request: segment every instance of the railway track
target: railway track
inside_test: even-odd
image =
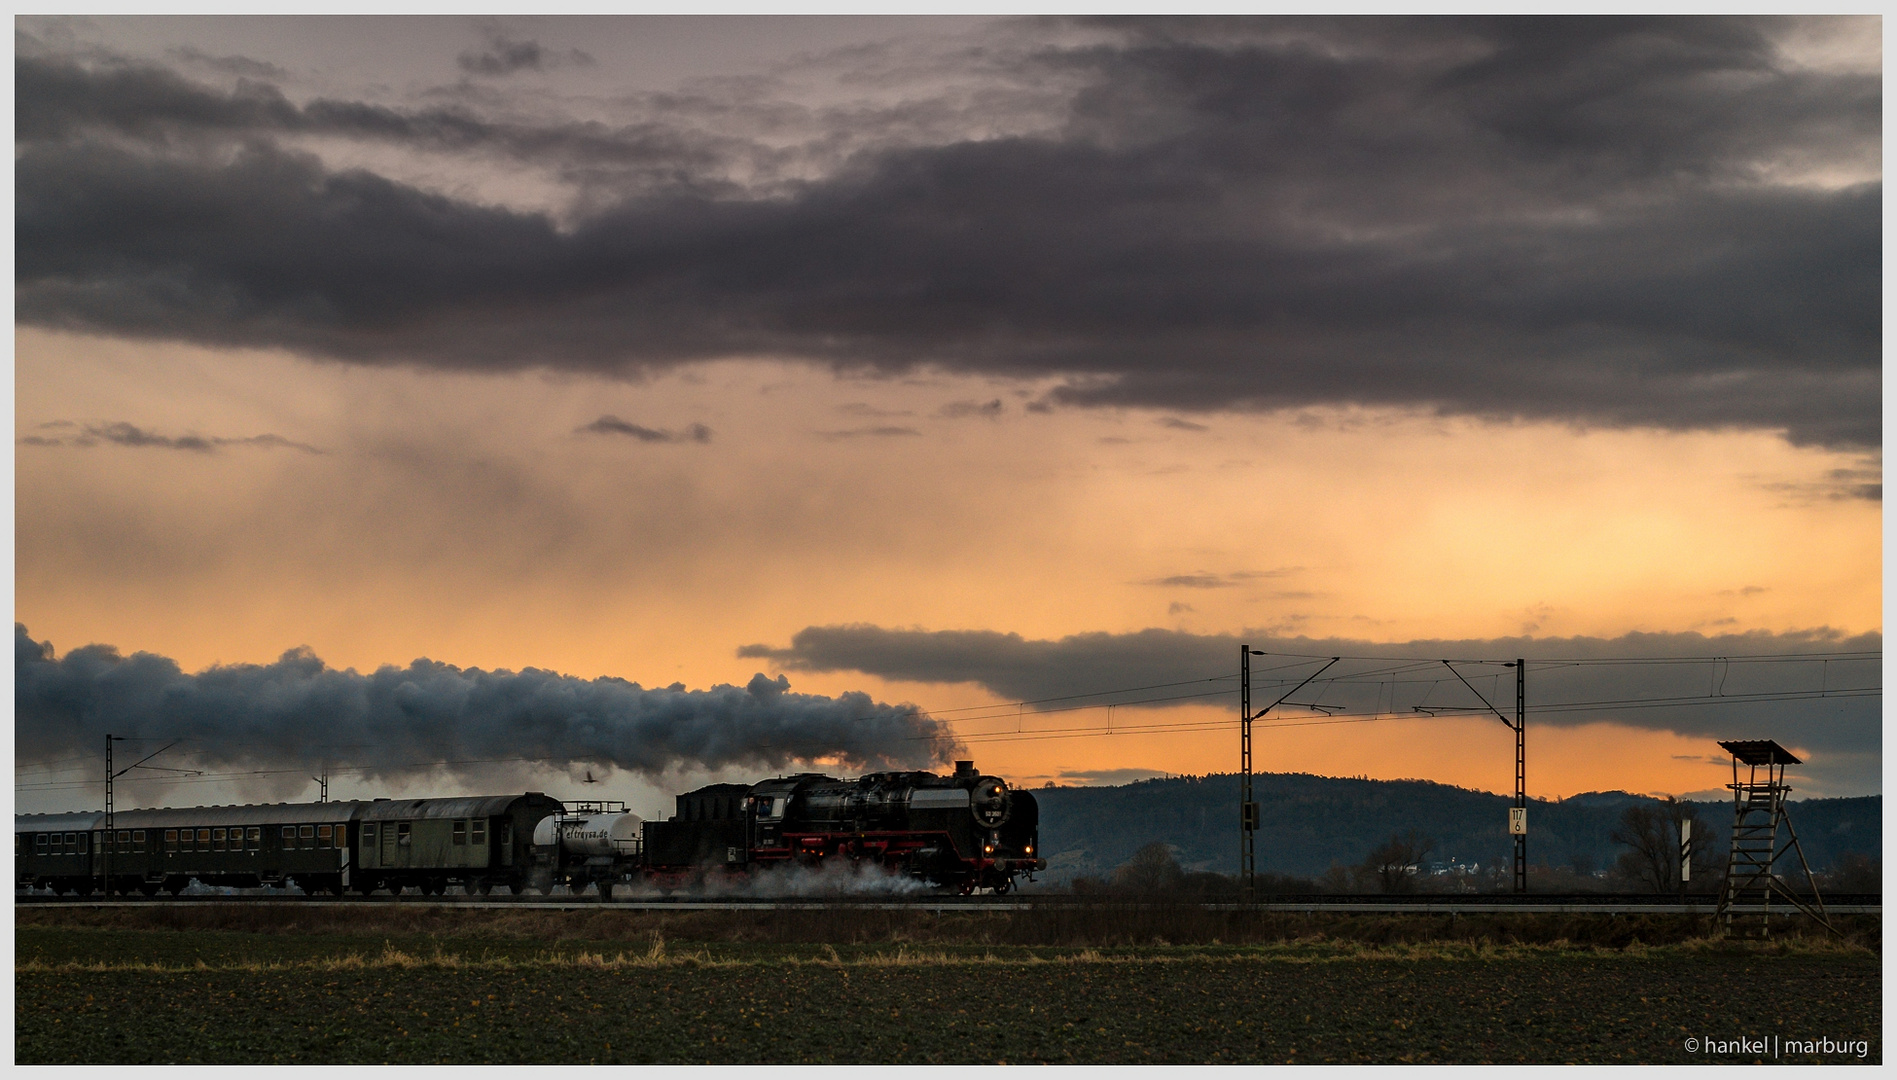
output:
[[[307,908],[318,907],[404,906],[472,910],[592,910],[602,908],[630,911],[896,910],[941,913],[1154,907],[1196,907],[1206,910],[1314,913],[1478,915],[1485,914],[1712,915],[1717,907],[1717,898],[1693,897],[1683,903],[1678,897],[1577,895],[1411,896],[1312,896],[1274,899],[1251,903],[1223,901],[1173,903],[1124,898],[1019,895],[1006,897],[819,897],[745,898],[594,896],[451,897],[395,896],[344,899],[277,894],[208,895],[156,898],[55,897],[16,894],[16,909],[254,906]],[[1827,912],[1838,915],[1881,915],[1881,895],[1845,895],[1824,901]],[[1766,910],[1761,905],[1734,905],[1734,914],[1755,916]],[[1771,911],[1790,914],[1796,910],[1782,903],[1771,905]]]

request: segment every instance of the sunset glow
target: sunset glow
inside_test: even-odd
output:
[[[662,42],[642,20],[517,20],[492,25],[592,59],[494,78],[457,59],[481,41],[474,19],[401,20],[390,33],[408,46],[341,59],[377,33],[357,21],[23,19],[19,294],[15,344],[16,620],[60,657],[91,643],[171,658],[183,671],[272,663],[292,648],[362,673],[415,661],[699,689],[785,675],[792,692],[914,705],[953,728],[984,770],[1033,787],[1236,769],[1236,695],[1114,712],[1116,724],[1183,729],[1107,734],[1104,708],[965,721],[963,711],[1015,702],[1011,670],[921,679],[897,663],[822,662],[793,641],[805,628],[994,632],[1036,643],[1163,630],[1192,639],[1546,643],[1520,655],[1569,657],[1569,639],[1751,635],[1757,651],[1881,648],[1881,470],[1877,303],[1878,165],[1876,20],[1748,29],[1765,74],[1801,72],[1834,101],[1835,125],[1748,117],[1712,82],[1647,73],[1683,114],[1721,119],[1665,184],[1629,162],[1652,132],[1627,122],[1623,154],[1531,146],[1505,113],[1530,99],[1498,81],[1491,99],[1387,107],[1449,141],[1425,152],[1352,131],[1310,135],[1224,114],[1213,91],[1171,84],[1159,52],[1207,50],[1193,70],[1272,96],[1314,59],[1277,28],[1173,39],[1128,28],[982,20],[826,22],[783,44],[679,21]],[[1529,716],[1528,793],[1706,792],[1725,782],[1700,712]],[[1493,716],[1416,716],[1259,730],[1259,769],[1510,788],[1512,740]],[[352,191],[404,239],[367,254],[313,224],[288,263],[233,224],[93,236],[79,220],[121,221],[120,188],[215,217],[159,167],[256,195],[256,221],[334,221],[285,193]],[[1881,744],[1864,712],[1760,712],[1718,714],[1809,751],[1809,794],[1877,793]],[[1015,208],[986,201],[1038,167],[1053,191],[1138,144],[1204,164],[1203,191],[1090,190],[1103,237],[1036,188]],[[754,773],[679,760],[662,773],[520,762],[482,778],[559,793],[577,769],[608,775],[606,795],[655,808],[683,783]],[[1364,31],[1360,77],[1400,99],[1454,48]],[[106,121],[116,78],[174,83],[225,111],[202,131],[188,115]],[[1345,145],[1400,161],[1410,188],[1327,189]],[[459,790],[465,776],[426,772],[334,781],[333,795]],[[244,781],[141,788],[134,801],[225,801],[265,789]],[[1169,268],[1218,257],[1244,276],[1151,296]],[[350,100],[404,118],[405,139],[325,124]],[[92,805],[96,791],[53,787],[16,793],[23,810]],[[457,145],[420,120],[437,105],[493,131]],[[1697,228],[1746,250],[1729,266],[1691,266]],[[1236,653],[1210,651],[1178,680],[1236,676]],[[1493,137],[1496,157],[1462,173],[1440,156]],[[1046,83],[996,74],[1015,55],[1049,65]],[[1830,269],[1837,282],[1787,295],[1781,275]],[[246,162],[227,142],[245,133],[283,156]],[[1102,669],[1079,681],[1102,692],[1142,685]],[[267,83],[296,119],[247,103]],[[1513,55],[1474,29],[1455,48]],[[897,76],[926,54],[941,85]],[[1249,138],[1298,162],[1252,161]],[[622,75],[667,48],[687,58]]]

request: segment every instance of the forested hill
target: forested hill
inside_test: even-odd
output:
[[[1359,864],[1373,847],[1395,834],[1413,829],[1436,842],[1430,860],[1487,866],[1508,860],[1507,796],[1418,780],[1379,781],[1292,774],[1261,774],[1253,780],[1263,819],[1257,843],[1258,871],[1316,877],[1334,864]],[[1238,869],[1238,776],[1216,775],[1157,779],[1115,787],[1070,787],[1033,790],[1041,809],[1041,839],[1052,882],[1109,873],[1145,843],[1167,842],[1184,868],[1233,873]],[[1583,794],[1560,802],[1530,801],[1528,849],[1530,862],[1591,873],[1611,867],[1622,850],[1608,838],[1627,805],[1654,800],[1621,792]],[[1857,798],[1804,800],[1791,803],[1790,816],[1814,870],[1823,870],[1852,851],[1881,859],[1881,795]],[[1723,858],[1731,821],[1730,803],[1695,803]]]

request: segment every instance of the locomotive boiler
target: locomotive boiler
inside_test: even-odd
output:
[[[647,871],[674,880],[713,868],[739,873],[793,865],[817,866],[834,859],[873,864],[893,873],[966,893],[985,888],[999,893],[1012,890],[1017,876],[1046,868],[1038,850],[1038,804],[1029,792],[1012,790],[1003,778],[981,775],[970,761],[958,761],[952,776],[915,772],[874,773],[851,781],[818,774],[801,774],[748,785],[715,785],[678,796],[678,814],[666,821],[645,823],[644,860]]]

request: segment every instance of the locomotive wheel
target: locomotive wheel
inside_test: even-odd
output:
[[[611,882],[602,880],[598,885],[598,889],[602,900],[610,899],[613,887]]]

